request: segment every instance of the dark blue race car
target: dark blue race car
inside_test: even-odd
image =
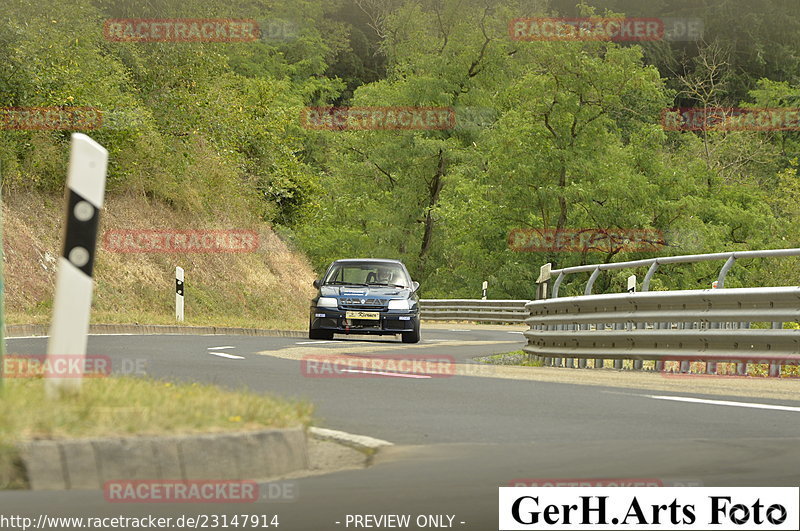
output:
[[[346,259],[332,262],[321,280],[315,280],[314,285],[318,290],[317,296],[312,300],[310,312],[309,339],[331,339],[335,333],[348,334],[371,334],[388,335],[401,334],[403,343],[416,343],[420,341],[419,299],[417,295],[419,284],[412,280],[404,264],[397,260],[375,259]]]

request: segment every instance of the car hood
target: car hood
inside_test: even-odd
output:
[[[324,285],[320,287],[320,292],[322,296],[331,297],[351,297],[394,298],[408,298],[411,289],[404,288],[373,286],[366,287],[364,286],[349,286],[345,285],[327,286]]]

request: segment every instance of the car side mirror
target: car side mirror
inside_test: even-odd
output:
[[[419,283],[415,281],[413,281],[412,284],[412,292],[416,292],[419,288]]]
[[[313,284],[314,287],[318,289],[320,287],[320,283],[319,279],[314,279]]]

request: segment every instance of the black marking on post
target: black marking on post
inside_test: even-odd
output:
[[[183,296],[184,294],[184,281],[178,280],[180,279],[176,279],[176,294],[179,295]]]
[[[88,276],[92,277],[96,248],[96,244],[99,221],[99,209],[80,195],[68,188],[68,203],[66,225],[62,256]],[[93,208],[91,217],[86,220],[79,220],[75,214],[75,206],[82,201]],[[77,248],[83,248],[88,254],[88,260],[82,265],[73,263],[70,259],[71,252]]]

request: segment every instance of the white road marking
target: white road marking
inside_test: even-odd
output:
[[[372,371],[356,369],[341,369],[341,372],[358,373],[385,376],[399,377],[421,379],[429,379],[433,377],[426,375],[409,374],[377,371]]]
[[[465,329],[452,329],[448,331],[455,332],[469,332],[473,330]]]
[[[212,351],[207,353],[209,354],[220,357],[231,359],[246,359],[242,356],[240,356],[228,354],[220,352],[214,352]]]
[[[783,411],[800,412],[800,407],[755,403],[717,400],[702,399],[689,397],[658,395],[642,395],[654,399],[675,401],[714,405],[718,405],[759,409],[776,410]]]
[[[172,337],[179,336],[209,336],[226,335],[224,334],[189,334],[171,333],[167,334],[155,333],[90,333],[86,335],[91,337],[118,336],[132,336],[147,337],[168,336]],[[39,336],[20,336],[6,337],[5,340],[20,339],[34,339],[49,338],[49,335],[43,335]]]
[[[221,350],[237,348],[233,346],[221,346],[219,347],[208,347],[208,350]]]
[[[524,332],[518,331],[509,331],[506,333],[513,334],[523,334],[524,336]]]
[[[454,341],[454,339],[427,339],[426,342],[441,342]]]
[[[315,344],[334,343],[339,343],[339,341],[329,340],[331,341],[323,340],[319,340],[321,341],[314,340],[316,341],[309,341],[297,342],[296,344],[300,345],[311,344]]]

